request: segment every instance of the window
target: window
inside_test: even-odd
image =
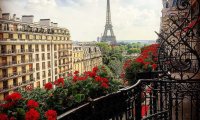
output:
[[[42,53],[42,60],[45,60],[45,55],[46,54]]]
[[[54,45],[54,50],[57,50],[57,45]]]
[[[49,60],[48,63],[48,68],[51,68],[51,64]]]
[[[28,48],[29,52],[33,52],[32,47],[32,45],[28,45]]]
[[[25,52],[25,46],[23,45],[21,45],[21,52]]]
[[[29,40],[29,35],[26,35],[26,39]]]
[[[50,59],[50,53],[48,53],[47,56],[48,59]]]
[[[46,80],[43,80],[43,87],[46,83]]]
[[[18,38],[21,39],[22,39],[22,34],[18,34]]]
[[[57,60],[55,60],[55,66],[57,66]]]
[[[16,51],[16,45],[12,45],[12,51],[10,52],[15,53]]]
[[[55,68],[55,74],[57,74],[57,68]]]
[[[32,61],[33,59],[32,54],[30,54],[29,57],[29,61]]]
[[[7,89],[8,87],[8,81],[3,81],[3,89]]]
[[[40,70],[39,63],[36,63],[36,70],[39,71]]]
[[[38,71],[37,75],[37,79],[40,79],[40,73]]]
[[[36,52],[39,52],[39,46],[37,45],[35,45],[35,48]]]
[[[50,50],[50,45],[47,45],[47,49],[49,53]]]
[[[13,78],[13,86],[18,86],[18,81],[16,77],[14,80]]]
[[[42,77],[45,78],[46,76],[46,74],[44,70],[42,73]]]
[[[39,61],[39,54],[36,54],[35,59],[36,57],[36,61]]]
[[[38,81],[36,85],[39,89],[40,86],[40,81]]]
[[[45,62],[42,62],[42,69],[45,69]]]
[[[44,53],[45,50],[45,46],[43,45],[42,44],[41,48]]]
[[[12,39],[13,39],[13,34],[9,34],[9,38]]]
[[[25,73],[26,73],[26,66],[22,66],[22,72]]]
[[[51,74],[51,70],[48,71],[48,75],[50,78]]]
[[[22,55],[21,58],[21,62],[23,63],[27,62],[25,60],[25,55]]]
[[[54,56],[54,58],[57,58],[57,53],[55,51]]]

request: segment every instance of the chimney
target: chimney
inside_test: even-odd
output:
[[[50,19],[40,19],[39,23],[40,25],[50,27],[51,24]]]
[[[2,16],[3,19],[10,20],[10,13],[3,13]]]
[[[29,23],[33,23],[34,16],[32,15],[23,15],[22,18],[22,22]]]
[[[54,27],[58,27],[58,23],[54,23]]]
[[[13,18],[12,18],[15,22],[16,18],[16,14],[13,14]]]

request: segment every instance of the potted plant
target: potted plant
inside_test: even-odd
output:
[[[146,46],[141,49],[141,55],[134,59],[130,59],[126,60],[123,67],[124,71],[123,75],[124,77],[131,85],[136,83],[139,79],[150,79],[157,76],[156,75],[156,74],[153,72],[157,70],[157,58],[158,54],[157,54],[159,46],[159,44],[151,44],[153,45]]]

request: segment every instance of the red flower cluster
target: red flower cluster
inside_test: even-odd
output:
[[[98,82],[101,87],[104,88],[109,88],[109,80],[107,78],[99,76],[98,74],[103,71],[104,72],[106,72],[106,70],[104,66],[100,67],[102,68],[95,67],[91,70],[93,71],[90,71],[84,72],[84,74],[80,76],[77,74],[80,72],[76,71],[74,72],[74,76],[71,77],[73,77],[73,81],[75,82],[80,81],[84,81],[88,79],[89,78],[91,78],[95,81],[93,82]]]
[[[62,78],[57,79],[54,83],[56,86],[60,86],[60,85],[64,86],[64,79]]]
[[[5,109],[9,109],[9,108],[14,106],[18,101],[22,99],[22,95],[20,94],[21,93],[15,92],[9,95],[4,98],[4,102],[5,101],[7,102],[5,104],[1,104],[0,106],[4,108]]]
[[[47,90],[51,90],[53,87],[53,85],[50,81],[48,84],[47,82],[44,86],[45,89]]]
[[[79,81],[83,81],[87,80],[88,76],[79,76],[75,75],[73,78],[74,83],[75,82]]]
[[[96,72],[88,71],[84,73],[86,75],[92,78],[94,78],[96,76]]]
[[[0,120],[16,120],[16,118],[14,117],[7,118],[9,117],[6,115],[7,114],[1,113],[0,116]]]
[[[107,78],[99,77],[101,76],[96,76],[95,81],[99,82],[101,85],[101,87],[106,88],[110,87],[108,86],[109,80]]]
[[[79,71],[75,71],[74,73],[75,75],[79,74]]]
[[[15,92],[11,94],[7,96],[6,96],[4,100],[9,101],[17,101],[21,99],[22,97],[20,93],[16,92]]]
[[[157,64],[155,64],[157,61],[159,44],[153,44],[148,46],[147,46],[143,48],[142,48],[141,52],[142,51],[140,56],[135,59],[135,62],[139,63],[145,67],[142,68],[147,69],[149,65],[150,67],[151,65],[152,70],[155,70],[157,68]]]
[[[57,116],[57,112],[53,110],[47,110],[49,111],[45,112],[45,116],[47,119],[48,120],[56,120]]]
[[[5,114],[0,114],[0,120],[9,120],[7,115]]]
[[[31,109],[27,112],[26,112],[25,116],[25,120],[39,120],[40,119],[40,115],[39,112],[32,108],[33,109]]]
[[[95,73],[98,71],[98,67],[94,67],[92,71],[92,72],[96,72]],[[103,67],[103,66],[102,65],[102,67]]]
[[[123,68],[124,70],[129,67],[130,67],[132,61],[133,60],[129,59],[127,60],[126,60],[123,66]]]
[[[37,103],[35,100],[29,100],[27,104],[27,107],[30,108],[35,108],[39,107],[38,101]]]

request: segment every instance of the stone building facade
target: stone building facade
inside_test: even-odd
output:
[[[91,71],[93,67],[95,67],[103,64],[102,61],[102,56],[100,48],[98,46],[97,47],[95,42],[82,42],[84,43],[79,43],[79,46],[81,46],[83,50],[83,71]]]
[[[60,77],[63,77],[72,72],[72,42],[70,39],[70,34],[68,29],[58,27],[56,23],[51,22],[50,19],[40,19],[39,23],[34,23],[34,15],[26,15],[22,16],[22,19],[16,18],[15,13],[12,18],[9,13],[3,13],[0,9],[0,101],[8,94],[17,89],[21,87],[26,87],[27,85],[31,85],[34,87],[43,87],[45,83],[52,81]]]

